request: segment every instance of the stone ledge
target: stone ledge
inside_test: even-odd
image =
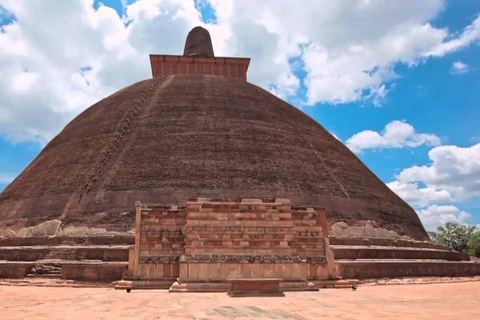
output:
[[[251,263],[263,263],[261,262],[270,263],[290,263],[306,262],[321,263],[326,263],[325,256],[300,256],[278,255],[185,255],[180,258],[180,262],[205,262],[236,263],[240,262]]]
[[[355,246],[333,245],[332,247],[336,260],[349,259],[427,259],[444,260],[453,261],[469,261],[469,256],[460,252],[430,248],[406,247],[369,246]]]
[[[465,261],[425,260],[407,260],[391,259],[379,260],[381,259],[371,260],[366,259],[364,260],[338,260],[337,263],[338,274],[345,278],[356,278],[360,279],[371,278],[387,278],[410,277],[425,277],[429,276],[438,277],[452,277],[476,276],[480,275],[480,263]]]
[[[4,262],[4,263],[0,262],[0,278],[6,278],[21,279],[25,277],[27,275],[34,265],[34,263],[8,263]]]
[[[61,278],[82,281],[105,282],[110,282],[122,279],[128,268],[128,262],[108,262],[106,263],[74,263],[66,264],[62,265]]]
[[[69,245],[73,246],[78,245],[90,246],[103,245],[132,245],[136,242],[133,234],[125,234],[123,235],[117,235],[113,236],[109,235],[101,236],[78,236],[68,237],[64,236],[58,237],[44,237],[8,238],[0,239],[0,247],[21,246],[46,246]]]

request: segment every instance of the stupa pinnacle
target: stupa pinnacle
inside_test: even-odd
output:
[[[199,56],[214,57],[214,53],[211,38],[209,32],[204,28],[197,26],[190,31],[188,35],[186,40],[184,52],[184,56]]]

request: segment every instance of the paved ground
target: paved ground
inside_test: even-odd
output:
[[[105,288],[53,288],[6,286],[0,286],[0,319],[10,319],[195,319],[346,319],[350,320],[357,319],[480,319],[480,282],[473,282],[442,284],[383,286],[363,286],[354,292],[349,289],[324,289],[318,292],[287,292],[285,298],[230,298],[225,293],[170,294],[165,291],[133,291],[128,294],[124,291],[117,291]]]

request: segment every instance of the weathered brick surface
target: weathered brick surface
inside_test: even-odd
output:
[[[137,280],[173,279],[209,281],[214,279],[278,277],[288,279],[302,279],[317,277],[319,267],[325,269],[325,248],[322,229],[322,208],[302,207],[292,207],[289,199],[244,199],[230,200],[199,198],[190,198],[186,205],[139,205],[137,219],[139,234],[136,246],[138,262],[130,261],[133,278]],[[310,265],[318,266],[311,270]]]
[[[441,277],[450,276],[448,277],[471,276],[475,276],[480,274],[480,264],[471,262],[441,261],[435,260],[431,261],[425,260],[421,260],[417,261],[413,260],[408,261],[382,260],[364,261],[338,261],[338,268],[343,277],[348,279],[383,278],[416,277],[430,276]]]
[[[146,205],[142,208],[140,232],[139,256],[140,262],[172,262],[178,260],[179,256],[185,254],[187,260],[198,260],[233,261],[231,256],[252,256],[254,261],[294,260],[300,258],[315,262],[326,255],[322,233],[320,209],[308,207],[292,207],[288,199],[265,200],[259,199],[245,199],[230,201],[196,198],[185,206],[167,205]],[[240,257],[233,260],[245,259]]]
[[[306,258],[310,262],[324,262],[325,250],[324,239],[322,235],[322,229],[321,212],[326,210],[322,208],[305,207],[295,206],[292,209],[292,218],[294,221],[295,226],[294,233],[294,240],[293,244],[295,248],[295,254]]]
[[[176,74],[163,79],[157,78],[138,83],[124,89],[94,105],[76,118],[43,150],[41,155],[0,195],[0,228],[5,228],[17,221],[20,227],[29,227],[59,217],[65,208],[69,210],[61,227],[74,226],[104,228],[108,231],[127,231],[133,227],[133,214],[120,214],[131,211],[133,201],[173,203],[185,203],[190,195],[204,194],[210,197],[273,197],[279,195],[291,199],[294,204],[327,207],[330,222],[345,221],[351,226],[362,226],[368,221],[375,221],[375,227],[389,229],[418,240],[428,240],[427,236],[415,212],[374,175],[342,144],[317,123],[297,109],[263,90],[242,80],[229,77],[193,74]],[[106,212],[100,216],[94,213]]]
[[[316,208],[298,207],[292,208],[289,199],[243,199],[228,201],[213,199],[193,198],[187,205],[187,214],[185,230],[185,247],[186,261],[206,261],[219,262],[240,261],[263,262],[305,260],[314,261],[324,261],[325,252],[321,230],[320,215]]]
[[[140,262],[172,262],[177,260],[184,252],[184,236],[182,230],[185,224],[185,206],[167,205],[154,205],[145,207],[142,211],[141,225],[140,230],[140,255],[139,253]]]
[[[66,264],[62,266],[61,275],[61,279],[69,279],[81,281],[88,281],[109,282],[122,279],[122,277],[127,270],[127,263],[123,262],[106,262],[94,264],[92,263],[84,263],[81,262],[77,263]]]
[[[239,79],[246,81],[247,79],[247,71],[250,60],[249,58],[208,57],[198,57],[166,55],[150,55],[150,59],[153,78],[160,78],[169,75],[187,74],[208,75],[222,76]]]
[[[9,278],[20,279],[25,277],[35,264],[31,263],[0,263],[0,278]]]

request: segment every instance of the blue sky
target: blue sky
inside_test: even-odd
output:
[[[480,179],[480,166],[474,159],[478,154],[474,146],[480,143],[480,59],[478,38],[454,49],[442,49],[442,54],[425,54],[426,50],[436,49],[434,42],[429,48],[423,48],[422,40],[414,42],[410,32],[403,38],[419,48],[413,53],[390,57],[389,52],[368,58],[369,74],[378,76],[367,79],[368,84],[358,83],[346,98],[334,90],[314,91],[324,85],[325,78],[307,57],[327,51],[332,65],[335,57],[344,54],[337,48],[353,48],[360,43],[365,49],[388,38],[384,35],[356,42],[357,38],[349,39],[348,29],[339,33],[336,39],[318,35],[310,28],[302,29],[288,38],[287,42],[300,35],[300,40],[280,54],[281,40],[275,50],[251,54],[252,62],[249,77],[250,81],[274,92],[308,114],[352,148],[355,141],[356,153],[369,168],[421,213],[422,220],[430,229],[446,220],[480,225]],[[42,121],[33,117],[31,122],[0,129],[0,191],[36,157],[46,143],[72,118],[95,101],[86,98],[67,111],[58,113],[58,107],[54,108],[59,120],[40,128],[31,123]],[[441,43],[462,38],[467,27],[474,24],[480,13],[480,2],[475,0],[449,1],[432,0],[431,8],[412,9],[412,17],[419,9],[427,12],[415,22],[430,34],[432,39],[440,37],[441,30],[446,30]],[[229,33],[221,33],[227,25],[231,33],[247,14],[249,9],[228,11],[215,1],[195,1],[191,9],[185,9],[185,4],[172,5],[169,12],[180,7],[189,12],[189,23],[195,23],[197,8],[199,22],[204,23],[215,39]],[[105,0],[93,2],[93,11],[108,7],[115,10],[117,17],[131,33],[141,31],[141,19],[150,20],[139,14],[130,19],[134,1]],[[103,97],[118,89],[110,79],[94,88],[96,70],[103,68],[94,58],[80,65],[89,67],[84,78],[92,82],[90,98]],[[362,140],[369,137],[375,132],[379,135],[385,134],[386,125],[393,122],[404,130],[407,124],[414,128],[414,133],[406,138],[410,143],[395,137],[380,144]],[[0,1],[0,29],[3,34],[14,33],[6,27],[23,23],[14,13],[26,15],[21,9]],[[269,44],[270,38],[261,38],[263,30],[268,36],[275,32],[277,26],[268,15],[262,15],[266,22],[255,20],[259,25],[264,23],[257,33],[246,34],[243,38],[259,42],[259,47]],[[235,42],[225,35],[223,48],[214,47],[215,51],[231,55],[243,56],[249,53],[247,49],[235,46]],[[184,43],[182,38],[178,46],[162,47],[166,42],[153,46],[143,45],[154,53],[177,53]],[[392,186],[393,181],[405,187],[416,183],[423,192],[403,193]],[[384,27],[392,34],[397,34],[410,20],[407,11],[405,20],[398,19],[398,26]],[[255,63],[265,57],[264,63],[283,59],[283,64],[276,66],[277,72]],[[291,12],[299,19],[297,24],[312,23],[303,12]],[[339,63],[339,78],[357,79],[356,75],[342,69]],[[441,200],[424,197],[427,192],[451,195]],[[128,38],[129,44],[140,52],[139,57],[148,60],[135,41]],[[126,84],[139,80],[143,76],[125,74]],[[29,102],[29,116],[37,106],[30,98]],[[376,91],[383,86],[389,91],[385,95]],[[337,40],[342,37],[351,42],[338,44]],[[0,107],[11,102],[0,98]],[[65,76],[59,65],[59,79]],[[368,130],[370,135],[366,135],[353,136]],[[379,15],[390,8],[379,8]],[[12,102],[18,97],[18,93],[11,96]],[[309,95],[313,99],[314,103],[308,103]],[[387,22],[378,17],[379,24]],[[341,27],[349,23],[339,21]],[[354,91],[359,97],[351,98]],[[416,170],[414,166],[423,167],[420,171]],[[348,63],[350,57],[341,58]],[[328,34],[329,28],[320,31]],[[249,32],[245,26],[241,32]],[[28,127],[28,131],[17,128]]]

